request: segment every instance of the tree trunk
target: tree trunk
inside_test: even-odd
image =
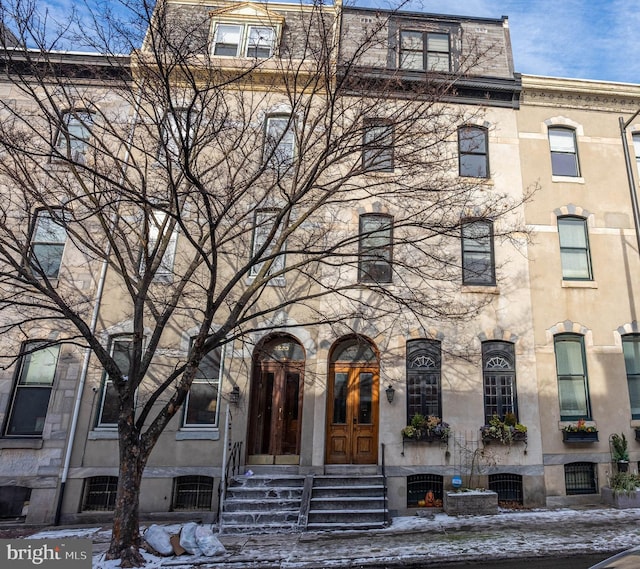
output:
[[[139,497],[141,480],[147,457],[141,448],[135,429],[130,429],[128,436],[120,431],[120,462],[117,492],[113,523],[111,543],[106,556],[107,559],[121,559],[120,567],[124,568],[144,566],[144,559],[139,551],[140,542],[139,525]]]

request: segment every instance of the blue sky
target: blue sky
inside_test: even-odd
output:
[[[508,16],[516,71],[529,74],[636,83],[640,83],[640,5],[637,0],[424,0],[410,3],[413,9],[427,12],[499,18],[504,15]]]
[[[640,6],[638,0],[411,0],[407,5],[408,9],[426,12],[499,18],[503,15],[508,16],[511,33],[516,71],[529,74],[636,83],[640,83]],[[62,15],[73,5],[81,6],[80,0],[38,0],[38,8],[49,6],[53,15]],[[393,0],[346,0],[360,5],[387,7],[395,5]],[[118,5],[116,0],[111,5]]]

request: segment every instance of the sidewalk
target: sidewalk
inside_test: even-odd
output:
[[[392,525],[382,530],[302,533],[287,534],[220,535],[219,539],[226,548],[226,554],[214,558],[187,556],[161,558],[146,554],[148,568],[158,567],[214,569],[335,569],[359,567],[365,568],[424,567],[434,563],[486,559],[530,558],[548,556],[568,556],[586,553],[612,553],[640,544],[640,509],[618,510],[596,506],[590,509],[578,510],[571,509],[504,512],[494,516],[452,517],[441,513],[428,517],[406,517],[394,518]],[[30,532],[33,538],[88,537],[94,542],[93,568],[98,569],[113,569],[118,566],[115,561],[103,562],[103,554],[108,546],[110,531],[108,527],[84,527],[80,528],[47,528]],[[180,526],[167,524],[171,531],[178,531]]]

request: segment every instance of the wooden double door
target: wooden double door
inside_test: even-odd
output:
[[[303,388],[304,361],[293,361],[282,355],[289,353],[291,347],[289,339],[267,345],[254,362],[248,438],[248,452],[247,463],[252,464],[299,464]],[[293,347],[295,353],[302,350],[297,350]]]
[[[326,464],[377,464],[379,389],[379,375],[377,366],[366,366],[343,364],[337,362],[331,366],[328,388],[327,428],[326,439]]]

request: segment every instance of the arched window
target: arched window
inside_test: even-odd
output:
[[[518,417],[516,387],[515,358],[514,347],[512,343],[501,341],[490,341],[482,343],[485,424],[489,424],[491,418],[496,415],[503,420],[508,413]]]
[[[420,339],[407,342],[406,364],[407,384],[407,415],[409,424],[414,415],[420,414],[426,417],[431,415],[442,418],[441,399],[441,346],[439,341]]]

